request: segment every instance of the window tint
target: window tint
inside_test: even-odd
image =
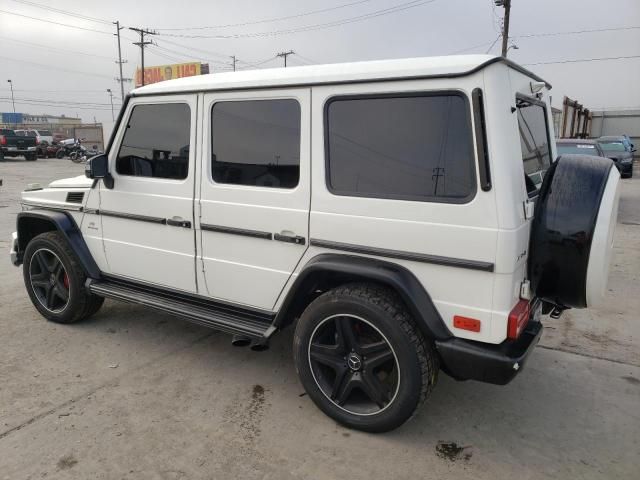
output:
[[[598,142],[602,149],[606,152],[622,152],[627,151],[627,149],[621,140],[620,142],[617,141],[604,141],[602,142]]]
[[[599,152],[594,145],[586,144],[557,144],[556,146],[558,155],[569,154],[589,155],[594,156],[600,156]]]
[[[327,108],[327,163],[329,188],[336,194],[428,201],[444,201],[462,203],[474,195],[476,189],[475,164],[468,104],[464,96],[446,93],[435,95],[422,95],[341,98],[331,101]]]
[[[518,98],[516,102],[517,106],[517,114],[520,138],[522,158],[524,165],[524,171],[527,178],[527,191],[530,193],[535,192],[541,183],[545,172],[549,168],[551,161],[548,132],[546,110],[542,105]]]
[[[298,184],[300,156],[300,124],[301,120],[300,107],[296,100],[288,99],[276,100],[232,101],[215,103],[212,113],[212,162],[213,180],[219,183],[281,188],[293,188]]]
[[[185,104],[161,104],[157,105],[138,105],[133,108],[116,162],[116,170],[118,174],[137,176],[174,179],[183,179],[187,177],[188,172],[190,141],[190,107]]]

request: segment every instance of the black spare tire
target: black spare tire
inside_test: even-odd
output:
[[[612,161],[602,157],[575,155],[566,155],[558,158],[549,169],[543,183],[536,204],[530,240],[529,275],[532,289],[538,297],[553,304],[564,307],[582,308],[591,307],[601,302],[605,294],[619,201],[619,174]]]

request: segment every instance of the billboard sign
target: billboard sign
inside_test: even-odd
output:
[[[208,66],[197,62],[190,63],[176,64],[145,67],[144,72],[144,80],[145,85],[167,80],[178,78],[187,77],[208,73]],[[138,87],[142,85],[142,80],[141,71],[138,67],[136,71],[135,82],[135,86]]]
[[[2,123],[7,124],[18,124],[23,123],[23,114],[21,113],[6,112],[2,112]]]

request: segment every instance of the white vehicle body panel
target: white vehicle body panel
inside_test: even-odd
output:
[[[195,276],[195,242],[193,230],[147,221],[139,221],[105,214],[109,212],[147,217],[166,218],[179,217],[193,224],[193,201],[196,172],[196,145],[197,95],[176,95],[169,97],[147,97],[130,101],[115,137],[114,146],[109,153],[109,170],[114,178],[114,189],[107,189],[100,181],[100,215],[90,215],[95,226],[101,225],[107,268],[106,273],[157,284],[193,293],[197,292]],[[183,180],[123,175],[117,173],[115,164],[119,146],[124,135],[130,114],[136,105],[184,103],[189,105],[191,112],[191,129],[188,176]]]
[[[340,249],[314,246],[314,240],[482,263],[493,266],[484,270],[358,253],[344,254],[370,256],[403,266],[415,275],[432,299],[445,324],[455,336],[495,344],[506,339],[507,317],[520,297],[520,285],[526,279],[530,222],[524,205],[530,201],[526,190],[515,103],[517,93],[532,97],[532,77],[500,61],[481,68],[493,56],[473,55],[302,67],[217,74],[179,79],[135,89],[108,155],[115,188],[107,189],[102,182],[89,191],[90,182],[80,178],[53,182],[46,191],[24,193],[24,202],[64,203],[65,192],[85,188],[85,213],[73,212],[95,260],[103,272],[252,307],[278,311],[299,273],[312,258],[323,253],[341,254]],[[471,111],[471,93],[476,87],[483,90],[488,154],[492,188],[483,192],[478,181],[478,163],[474,161],[477,186],[475,196],[465,204],[336,195],[328,190],[325,167],[325,104],[332,97],[347,95],[455,91],[465,95]],[[300,179],[296,188],[288,189],[222,184],[212,181],[211,108],[217,101],[295,98],[301,105]],[[137,104],[185,102],[191,107],[191,143],[188,177],[184,180],[123,176],[116,173],[115,160],[132,108]],[[203,225],[303,236],[304,246],[208,230]],[[159,218],[180,217],[193,223],[190,229],[97,214],[96,210]],[[458,315],[482,321],[479,333],[453,327],[453,318]],[[553,125],[545,88],[541,98],[547,105],[548,126]],[[555,158],[555,143],[550,144],[551,158]]]
[[[310,191],[310,88],[224,93],[212,93],[204,95],[203,133],[204,141],[200,184],[199,223],[218,226],[308,238]],[[211,110],[217,102],[232,101],[265,100],[270,99],[294,99],[299,102],[301,116],[300,161],[300,175],[298,185],[292,189],[249,186],[217,183],[212,179]],[[198,229],[199,261],[203,270],[207,294],[216,298],[265,309],[272,309],[280,293],[303,254],[308,244],[300,245],[246,236]]]

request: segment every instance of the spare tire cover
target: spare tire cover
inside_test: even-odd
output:
[[[575,155],[566,155],[558,158],[547,172],[537,200],[531,229],[529,263],[529,274],[532,290],[542,299],[560,306],[582,308],[600,303],[605,295],[618,209],[620,176],[612,161],[602,157]]]

